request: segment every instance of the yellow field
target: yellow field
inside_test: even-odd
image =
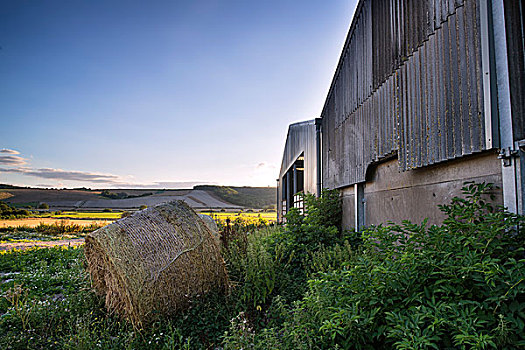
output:
[[[210,216],[217,220],[225,221],[228,217],[232,221],[238,218],[240,218],[244,221],[248,223],[254,223],[258,222],[260,218],[265,220],[269,223],[275,222],[277,218],[276,212],[259,212],[261,213],[256,212],[250,213],[252,212],[241,212],[237,213],[233,212],[201,212],[201,214],[209,215]]]
[[[97,224],[102,226],[111,223],[111,221],[89,220],[65,220],[50,218],[28,218],[24,219],[20,219],[0,220],[0,227],[11,227],[24,226],[33,227],[37,226],[41,223],[49,225],[54,224],[59,224],[62,222],[69,225],[71,224],[75,224],[83,226],[88,226],[92,224]]]
[[[92,220],[101,219],[114,219],[116,220],[121,218],[122,212],[82,212],[68,211],[64,211],[60,214],[50,216],[53,218],[61,218],[65,217],[69,218],[73,218],[94,219]]]
[[[18,219],[0,220],[0,227],[11,227],[24,226],[33,227],[37,226],[41,223],[50,225],[55,223],[59,224],[62,222],[66,224],[77,224],[83,226],[87,226],[93,224],[106,225],[112,222],[112,220],[98,220],[94,218],[90,220],[62,219],[58,218],[61,216],[78,217],[94,217],[99,216],[99,218],[118,219],[121,213],[85,213],[65,212],[57,217],[28,218]],[[272,223],[276,221],[276,212],[247,213],[245,212],[240,213],[232,212],[201,212],[201,214],[209,215],[216,220],[224,221],[228,218],[232,221],[239,218],[248,224],[253,223],[258,223],[260,219],[264,219],[268,223]]]

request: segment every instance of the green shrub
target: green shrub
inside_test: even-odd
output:
[[[348,260],[339,268],[323,264],[313,280],[308,281],[308,290],[303,299],[284,312],[285,321],[282,326],[272,331],[260,331],[253,336],[254,349],[261,343],[268,343],[268,334],[273,334],[273,341],[282,343],[282,348],[354,349],[513,349],[525,347],[525,299],[524,218],[494,207],[485,200],[484,193],[493,189],[491,184],[468,184],[463,188],[464,198],[454,198],[451,204],[440,207],[447,217],[442,226],[427,226],[425,221],[420,226],[406,221],[402,224],[372,227],[363,233],[364,241],[359,252],[347,255]],[[317,254],[329,258],[330,253],[323,253],[321,249]],[[238,338],[230,334],[230,343]]]
[[[280,325],[282,319],[275,311],[277,305],[290,303],[303,297],[307,287],[307,276],[309,272],[310,260],[319,259],[312,254],[321,249],[327,249],[332,246],[343,243],[340,228],[335,225],[340,225],[340,198],[338,193],[333,191],[325,191],[319,199],[309,195],[305,203],[305,214],[301,214],[297,209],[292,209],[288,215],[286,227],[266,227],[266,225],[242,225],[235,220],[231,223],[229,231],[222,225],[223,239],[228,232],[228,239],[224,241],[224,255],[229,274],[238,296],[237,302],[253,329],[260,329],[270,324]]]
[[[280,295],[290,302],[300,299],[306,290],[307,272],[313,252],[344,243],[345,237],[341,229],[341,219],[342,215],[340,195],[338,191],[323,190],[322,194],[317,199],[314,195],[308,194],[304,195],[304,213],[296,208],[290,209],[286,216],[286,225],[284,229],[277,232],[269,238],[270,242],[269,247],[270,253],[278,259],[281,265],[278,269],[277,281],[274,295]]]
[[[5,203],[0,201],[0,219],[11,219],[22,218],[30,216],[31,213],[27,210],[23,209],[19,209],[11,206]]]

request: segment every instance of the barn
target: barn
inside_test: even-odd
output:
[[[291,207],[301,207],[299,192],[320,193],[320,188],[339,189],[343,199],[343,222],[345,227],[360,227],[389,221],[398,222],[407,219],[417,222],[429,217],[430,223],[439,223],[443,217],[437,206],[460,194],[465,181],[490,182],[497,184],[496,202],[505,205],[510,211],[524,213],[525,137],[524,9],[521,0],[361,0],[358,4],[323,108],[318,118],[290,125],[278,180],[278,210],[280,221]]]

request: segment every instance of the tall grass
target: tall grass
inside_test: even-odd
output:
[[[93,223],[85,226],[73,223],[71,223],[67,220],[60,220],[60,221],[50,224],[41,223],[36,226],[21,225],[15,226],[0,227],[0,232],[20,233],[25,232],[35,232],[44,235],[60,236],[61,235],[70,235],[74,234],[79,235],[83,235],[93,231],[100,228],[104,226],[104,225],[97,224]]]

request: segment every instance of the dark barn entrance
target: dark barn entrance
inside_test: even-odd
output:
[[[295,161],[288,171],[284,175],[280,181],[283,185],[282,198],[282,212],[283,218],[291,207],[299,208],[302,212],[304,205],[301,194],[304,193],[304,156],[302,153]]]

